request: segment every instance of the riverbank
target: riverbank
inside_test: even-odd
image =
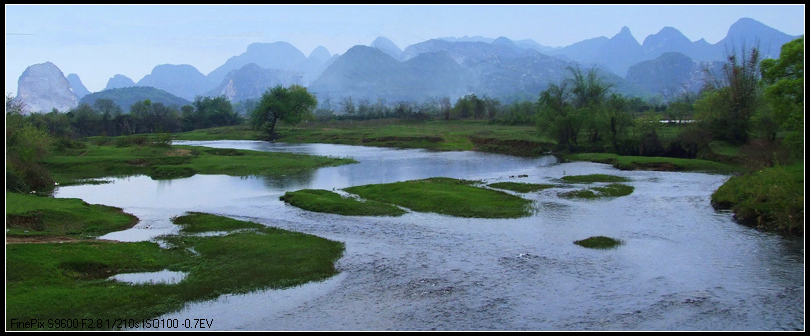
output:
[[[180,234],[158,237],[163,246],[155,242],[119,242],[88,239],[97,232],[89,225],[75,227],[84,240],[37,244],[25,243],[6,245],[6,330],[109,330],[149,328],[150,319],[181,309],[186,303],[212,299],[224,294],[234,294],[272,288],[285,288],[326,279],[337,274],[335,263],[343,253],[344,244],[315,236],[204,213],[190,213],[172,220],[184,228]],[[72,218],[64,217],[45,222],[42,235],[55,236],[61,226],[78,226]],[[172,273],[172,281],[166,282],[161,278],[150,279],[150,273]],[[145,281],[131,282],[118,279],[129,274]],[[73,199],[53,199],[52,203],[72,203]],[[42,322],[32,325],[25,324],[34,320]],[[153,327],[172,328],[162,324]],[[203,236],[197,233],[218,233]],[[31,199],[39,196],[24,196]]]

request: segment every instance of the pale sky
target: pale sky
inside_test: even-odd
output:
[[[308,56],[320,44],[334,54],[341,54],[355,45],[369,45],[378,35],[391,39],[400,49],[429,39],[445,37],[481,36],[489,38],[506,37],[512,40],[531,39],[544,46],[563,47],[587,39],[603,36],[612,37],[626,25],[638,42],[668,26],[676,28],[693,42],[702,38],[713,44],[724,38],[730,26],[741,18],[748,17],[790,35],[804,35],[804,5],[258,5],[5,5],[6,40],[5,45],[6,92],[16,96],[18,78],[28,66],[51,61],[66,75],[76,73],[90,92],[101,91],[115,74],[122,74],[137,82],[160,64],[190,64],[206,75],[223,64],[228,58],[241,54],[253,43],[288,42]]]

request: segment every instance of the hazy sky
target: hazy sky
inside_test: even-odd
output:
[[[6,93],[17,94],[17,81],[27,66],[51,61],[66,75],[76,73],[91,92],[101,91],[112,76],[122,74],[137,82],[160,64],[190,64],[206,75],[232,57],[244,53],[250,43],[287,41],[308,56],[316,46],[323,45],[333,54],[341,54],[354,45],[368,45],[378,36],[389,38],[401,49],[413,44],[440,37],[482,36],[492,38],[503,36],[513,40],[531,39],[542,45],[557,47],[600,36],[611,37],[627,26],[638,42],[668,26],[675,27],[693,42],[702,38],[712,44],[724,38],[731,24],[746,16],[790,35],[804,35],[804,5],[466,5],[122,5],[9,5],[5,6],[6,40]]]

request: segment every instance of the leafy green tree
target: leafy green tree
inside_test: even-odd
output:
[[[709,124],[715,139],[724,140],[735,145],[741,145],[747,142],[749,135],[751,118],[762,105],[762,91],[759,84],[760,78],[760,72],[759,68],[760,56],[758,48],[752,48],[747,54],[744,46],[740,57],[736,50],[732,51],[722,69],[722,78],[714,78],[708,83],[710,92],[700,99],[716,100],[695,105],[697,109],[700,105],[704,108],[697,110],[696,117]]]
[[[779,59],[766,59],[761,62],[760,66],[762,73],[762,81],[765,86],[764,91],[765,98],[772,108],[771,120],[789,133],[784,140],[796,156],[803,152],[804,114],[804,73],[803,69],[804,63],[804,36],[784,44],[781,48]],[[768,118],[760,116],[758,119]]]
[[[579,67],[567,67],[573,76],[568,80],[571,84],[571,90],[574,108],[581,109],[580,113],[585,117],[583,121],[589,132],[589,138],[592,145],[595,145],[600,139],[600,130],[605,129],[610,119],[606,114],[605,105],[609,92],[613,85],[606,83],[602,77],[600,77],[596,68],[592,68],[585,75]]]
[[[537,125],[541,134],[557,141],[558,145],[566,148],[570,151],[574,151],[578,144],[578,137],[582,124],[582,113],[577,109],[572,106],[570,98],[571,93],[568,89],[567,82],[563,82],[559,85],[551,83],[546,90],[541,93],[538,102],[539,108]]]
[[[82,137],[100,134],[101,124],[101,115],[88,104],[83,103],[67,112],[67,115],[75,131],[77,136]]]
[[[111,99],[98,99],[94,102],[93,107],[101,116],[101,123],[102,133],[108,135],[117,135],[118,131],[115,127],[115,119],[123,115],[123,110]]]
[[[606,101],[604,105],[604,118],[609,139],[615,153],[620,154],[629,154],[630,150],[623,149],[624,143],[628,140],[629,130],[634,125],[633,117],[628,111],[630,102],[624,96],[617,94],[613,94]]]
[[[197,96],[192,104],[193,110],[189,113],[182,113],[182,123],[186,130],[207,128],[234,125],[240,123],[240,118],[237,112],[235,112],[232,105],[226,96],[222,95],[215,97],[203,97]],[[188,129],[189,125],[192,128]]]
[[[39,163],[47,154],[52,140],[46,131],[34,126],[24,115],[24,104],[15,100],[7,93],[6,101],[6,190],[17,192],[42,191],[51,191],[54,187],[54,183],[49,172]]]
[[[254,129],[262,131],[266,133],[266,138],[271,141],[281,137],[275,131],[275,127],[278,121],[293,125],[297,124],[305,120],[309,120],[314,118],[313,111],[317,104],[317,98],[307,91],[305,87],[298,85],[293,85],[289,87],[284,87],[279,85],[264,92],[256,108],[251,112],[250,119],[250,124]]]

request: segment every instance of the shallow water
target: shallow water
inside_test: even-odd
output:
[[[711,193],[729,177],[724,175],[616,170],[607,165],[581,162],[559,164],[552,156],[533,159],[472,152],[440,152],[316,144],[296,145],[247,141],[184,142],[180,143],[217,147],[290,152],[355,158],[359,163],[282,177],[238,177],[206,175],[160,182],[143,176],[112,180],[111,184],[59,187],[54,196],[83,198],[86,202],[118,206],[142,219],[136,227],[101,237],[126,241],[139,241],[179,230],[169,219],[189,211],[202,211],[312,234],[344,242],[347,250],[337,264],[340,274],[328,280],[284,290],[267,290],[244,295],[225,295],[216,300],[188,305],[184,310],[160,317],[180,320],[213,319],[213,330],[766,330],[804,330],[804,251],[802,241],[762,232],[734,223],[730,213],[714,211],[709,203]],[[521,195],[536,202],[535,215],[519,219],[472,219],[413,212],[401,217],[357,217],[308,212],[285,204],[278,199],[286,191],[311,188],[332,190],[362,184],[394,182],[440,176],[495,182],[559,183],[561,187]],[[560,176],[601,173],[628,177],[636,190],[629,196],[606,200],[587,201],[559,198],[556,193],[586,186],[560,183]],[[619,249],[591,250],[572,243],[597,234],[624,240]]]
[[[112,280],[134,284],[175,284],[181,282],[187,275],[188,273],[165,270],[154,272],[124,273],[117,274],[109,278]]]

